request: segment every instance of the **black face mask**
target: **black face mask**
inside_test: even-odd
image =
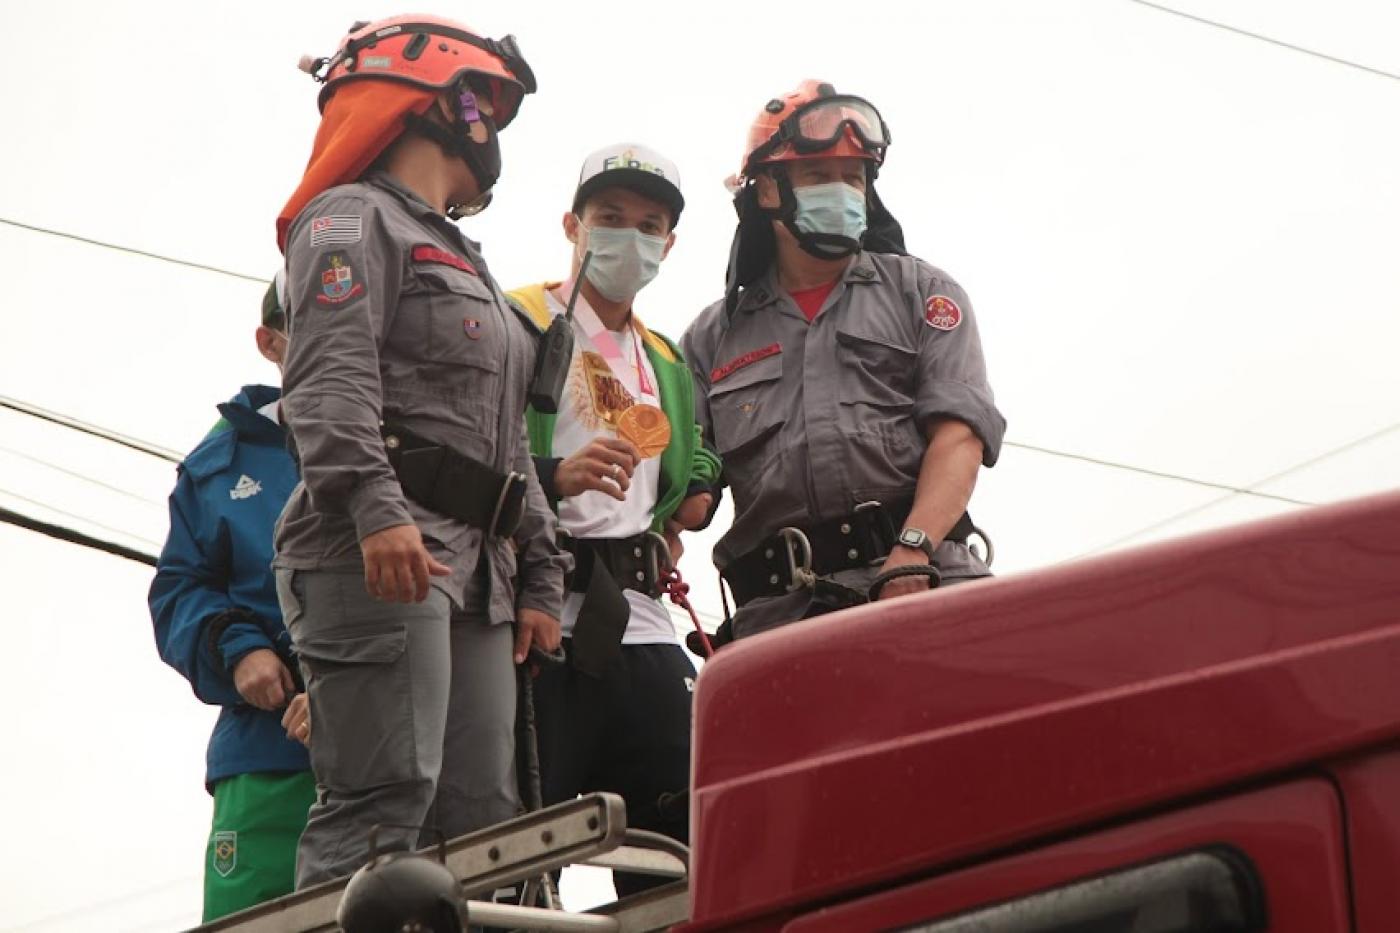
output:
[[[487,141],[479,144],[471,140],[469,127],[464,125],[453,128],[457,130],[456,137],[459,141],[458,154],[466,163],[477,181],[480,191],[484,193],[490,190],[499,178],[502,170],[502,159],[498,131],[492,119],[483,114],[478,117],[487,132]]]
[[[435,141],[446,154],[459,158],[467,165],[477,182],[479,190],[483,195],[491,189],[499,178],[502,168],[502,161],[498,132],[493,120],[485,114],[479,114],[477,118],[487,131],[486,142],[478,143],[471,138],[471,124],[458,117],[451,127],[417,114],[410,113],[406,119],[408,128]]]

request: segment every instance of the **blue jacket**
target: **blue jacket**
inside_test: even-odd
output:
[[[258,648],[273,648],[296,672],[289,636],[282,621],[271,567],[274,526],[298,478],[286,446],[284,429],[257,411],[281,396],[278,389],[253,384],[218,408],[223,418],[182,463],[170,501],[170,529],[149,594],[156,642],[163,660],[189,680],[197,697],[222,709],[208,744],[206,782],[210,789],[222,778],[252,772],[308,770],[307,749],[286,737],[279,712],[262,711],[243,701],[235,689],[231,672],[242,657]],[[227,626],[211,645],[212,621],[228,609],[241,609],[253,617]]]

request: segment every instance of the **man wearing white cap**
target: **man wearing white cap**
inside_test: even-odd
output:
[[[574,342],[556,412],[527,409],[530,444],[541,484],[559,514],[561,546],[575,553],[576,566],[561,621],[569,665],[542,671],[535,685],[544,802],[549,805],[589,791],[614,791],[626,799],[629,826],[658,831],[686,840],[685,816],[657,806],[662,795],[682,790],[688,783],[691,690],[695,673],[662,602],[657,572],[668,565],[667,544],[678,550],[677,532],[702,522],[711,501],[704,489],[719,475],[719,460],[701,444],[689,371],[675,343],[647,329],[634,312],[634,296],[654,278],[675,240],[674,228],[684,205],[675,164],[641,144],[618,144],[599,150],[585,159],[571,210],[563,216],[563,232],[574,249],[569,277],[563,282],[545,282],[507,293],[545,331],[574,302],[567,319]],[[620,875],[614,879],[621,895],[651,886],[644,877]]]

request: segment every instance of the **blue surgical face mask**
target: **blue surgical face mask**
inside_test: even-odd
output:
[[[657,275],[665,249],[667,237],[644,234],[634,228],[587,227],[580,223],[579,227],[587,233],[585,248],[594,253],[584,275],[605,298],[620,303],[630,300]]]
[[[838,235],[858,242],[866,229],[866,198],[863,192],[843,182],[835,182],[793,188],[796,203],[794,223],[801,232]]]

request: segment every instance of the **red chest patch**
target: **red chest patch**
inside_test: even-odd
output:
[[[941,295],[935,295],[927,299],[925,307],[925,321],[929,326],[946,331],[951,331],[960,325],[963,315],[959,305],[951,298]]]
[[[461,258],[451,253],[433,246],[421,245],[413,248],[411,258],[414,263],[433,263],[446,265],[467,272],[472,275],[479,276],[478,272],[472,264]]]
[[[782,346],[778,343],[774,343],[767,346],[747,352],[732,360],[712,370],[710,376],[712,383],[717,382],[737,371],[760,360],[779,354]]]

